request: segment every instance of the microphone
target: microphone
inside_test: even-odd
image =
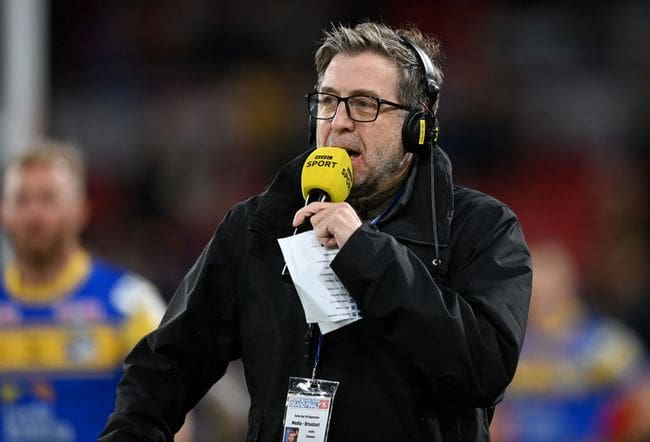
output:
[[[321,147],[314,150],[307,158],[302,168],[301,181],[302,193],[305,200],[305,205],[315,201],[321,201],[342,202],[346,200],[351,190],[353,177],[351,161],[347,151],[338,147]]]
[[[302,194],[305,201],[305,206],[313,202],[342,202],[346,200],[351,190],[353,179],[353,171],[350,158],[346,150],[339,147],[321,147],[315,149],[307,158],[303,166],[301,174],[301,182]],[[305,231],[312,227],[306,218],[302,225],[295,228],[293,235],[295,236],[299,231]],[[282,271],[283,276],[287,274],[287,268],[286,263]]]

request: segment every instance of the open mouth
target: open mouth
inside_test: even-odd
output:
[[[360,153],[356,151],[350,149],[346,149],[347,152],[351,159],[354,158],[359,157],[360,155]]]

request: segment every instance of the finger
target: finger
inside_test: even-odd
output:
[[[312,212],[314,211],[303,208],[296,212],[293,219],[292,224],[293,227],[297,227],[301,225],[305,222],[305,220],[311,217],[315,212]]]
[[[327,226],[323,224],[312,223],[315,236],[322,245],[326,246],[328,241],[333,238],[332,233],[328,231]]]
[[[335,238],[334,237],[330,237],[326,242],[325,244],[324,244],[327,249],[333,249],[338,248],[338,244]]]
[[[327,203],[314,202],[298,210],[294,216],[292,223],[292,227],[297,227],[301,225],[305,220],[305,219],[310,217],[327,207]]]

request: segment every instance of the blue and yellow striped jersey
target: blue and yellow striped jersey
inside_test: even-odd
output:
[[[144,279],[92,257],[83,250],[74,255],[56,280],[46,285],[22,285],[16,268],[10,264],[4,271],[0,295],[0,441],[95,441],[114,405],[115,389],[121,375],[121,363],[125,355],[141,337],[156,326],[162,314],[163,304],[155,288]]]

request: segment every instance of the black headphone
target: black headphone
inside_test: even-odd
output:
[[[434,66],[431,60],[424,50],[407,37],[402,36],[403,44],[413,50],[425,75],[425,94],[428,102],[423,103],[423,108],[411,110],[405,119],[402,131],[402,140],[405,150],[409,152],[420,153],[424,153],[428,146],[433,146],[438,139],[439,131],[439,126],[435,114],[435,109],[439,94],[439,87],[436,80]]]
[[[429,145],[433,146],[438,139],[439,131],[439,126],[435,114],[435,109],[439,94],[439,87],[436,80],[433,64],[426,52],[410,39],[406,37],[402,36],[402,42],[410,49],[412,49],[424,72],[426,81],[425,88],[427,103],[423,103],[423,108],[411,110],[406,117],[404,123],[402,130],[402,140],[405,150],[409,152],[420,153],[424,153]],[[316,143],[316,129],[317,119],[309,117],[309,135],[308,139],[309,145],[315,147]]]

